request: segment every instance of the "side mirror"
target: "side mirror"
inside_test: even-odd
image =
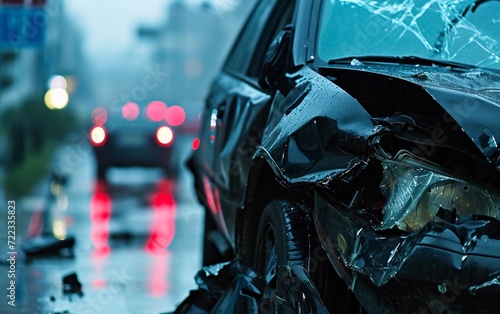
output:
[[[279,89],[281,82],[284,78],[285,74],[288,69],[288,65],[290,52],[292,33],[292,26],[287,26],[275,37],[267,51],[265,56],[259,79],[259,84],[262,88],[269,89]]]

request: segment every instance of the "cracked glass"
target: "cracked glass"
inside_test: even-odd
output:
[[[317,45],[318,56],[325,61],[351,57],[375,56],[394,57],[414,56],[439,61],[449,61],[496,70],[500,70],[500,0],[463,1],[459,0],[399,0],[377,1],[353,0],[325,0],[321,14]]]

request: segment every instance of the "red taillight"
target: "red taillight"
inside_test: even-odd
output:
[[[166,104],[160,101],[153,101],[147,106],[146,111],[147,115],[150,120],[157,122],[164,120],[165,118],[167,108]]]
[[[163,146],[170,146],[174,139],[174,134],[171,128],[170,128],[166,126],[162,126],[157,129],[156,134],[157,143]]]
[[[170,108],[169,106],[166,112],[166,122],[172,126],[179,126],[183,124],[185,120],[185,113],[184,109],[180,106],[171,106]]]
[[[92,119],[95,125],[103,125],[106,123],[108,116],[108,114],[106,109],[102,107],[96,107],[92,112]]]
[[[94,126],[91,130],[89,135],[91,142],[94,146],[103,146],[106,141],[107,137],[107,133],[104,127],[100,126]]]

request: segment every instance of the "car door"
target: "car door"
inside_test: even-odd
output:
[[[276,34],[286,25],[291,23],[295,1],[265,0],[257,3],[252,14],[244,27],[225,64],[223,70],[214,81],[206,102],[206,106],[202,119],[201,142],[198,161],[201,165],[203,190],[206,202],[220,228],[232,243],[234,239],[234,226],[237,209],[242,201],[251,160],[256,147],[260,142],[269,111],[272,95],[259,86],[258,78],[267,48]]]

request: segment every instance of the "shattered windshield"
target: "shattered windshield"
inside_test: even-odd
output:
[[[348,57],[379,56],[397,57],[410,56],[442,61],[449,61],[493,69],[500,70],[500,0],[480,0],[476,1],[452,0],[389,0],[385,1],[343,0],[325,0],[322,9],[317,45],[318,55],[321,60],[326,61]]]

